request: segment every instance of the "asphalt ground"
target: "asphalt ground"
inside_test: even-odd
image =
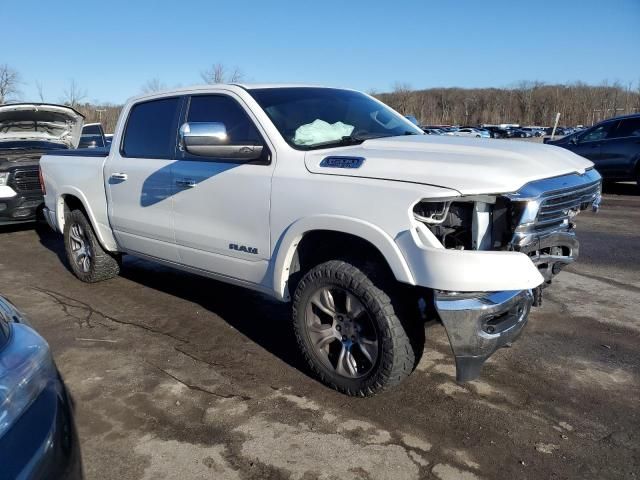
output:
[[[76,280],[66,265],[61,236],[45,229],[3,228],[0,233],[0,292],[22,309],[48,342],[74,399],[85,470],[88,479],[382,479],[634,479],[640,477],[640,194],[631,183],[609,187],[600,214],[583,213],[577,217],[581,259],[560,274],[545,294],[543,306],[534,310],[521,338],[511,348],[498,351],[486,364],[480,380],[460,385],[454,382],[454,364],[443,327],[437,323],[427,324],[425,353],[415,373],[396,389],[370,399],[350,398],[330,390],[311,377],[298,356],[289,323],[287,307],[252,292],[127,257],[120,277],[91,286]]]

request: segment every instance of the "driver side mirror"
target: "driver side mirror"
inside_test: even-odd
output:
[[[263,146],[252,144],[232,144],[227,134],[226,126],[222,123],[218,122],[187,122],[182,125],[179,130],[179,148],[193,155],[209,157],[250,161],[259,159],[262,154]]]
[[[576,135],[575,135],[571,138],[570,143],[573,145],[577,145],[579,142],[578,136]]]

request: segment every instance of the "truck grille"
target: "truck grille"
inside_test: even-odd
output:
[[[534,225],[534,229],[538,231],[552,229],[568,224],[568,221],[579,212],[588,208],[593,204],[600,194],[600,180],[584,186],[574,187],[547,193],[542,197]]]
[[[38,166],[33,168],[25,169],[18,169],[13,171],[12,180],[13,185],[18,192],[26,192],[41,191],[41,187],[39,179]]]

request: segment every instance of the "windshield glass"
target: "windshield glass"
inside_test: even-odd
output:
[[[285,140],[294,148],[304,150],[334,146],[356,144],[372,138],[406,135],[420,135],[425,133],[409,121],[386,106],[359,92],[327,88],[301,87],[271,88],[249,90],[249,92],[270,118]]]
[[[40,150],[63,149],[69,148],[64,144],[60,143],[56,143],[44,141],[4,141],[0,140],[0,150],[9,149],[30,149]]]

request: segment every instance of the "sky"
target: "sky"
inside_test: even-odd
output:
[[[167,88],[202,83],[200,73],[216,62],[242,69],[245,82],[301,82],[381,92],[390,91],[397,82],[416,88],[445,87],[508,87],[524,80],[557,83],[580,81],[592,84],[619,81],[624,85],[640,83],[640,0],[556,0],[502,1],[391,0],[249,1],[190,0],[186,1],[114,0],[100,2],[40,0],[0,1],[5,4],[0,10],[1,41],[0,62],[18,71],[23,81],[21,101],[38,101],[37,82],[41,83],[45,101],[58,102],[72,79],[87,94],[86,101],[120,103],[139,93],[148,80],[158,78]]]

